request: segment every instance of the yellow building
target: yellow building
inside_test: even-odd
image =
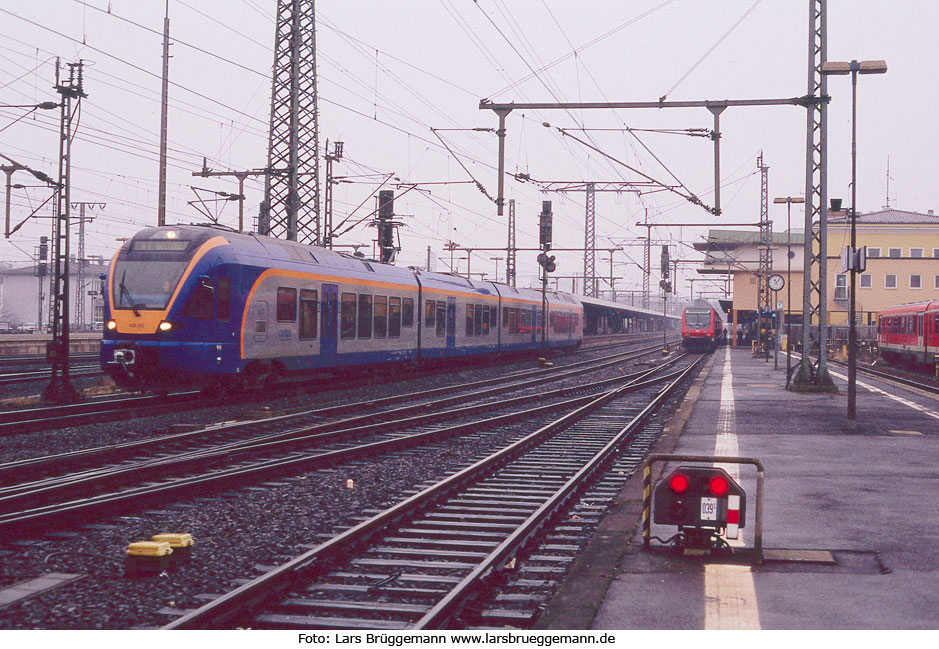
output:
[[[859,274],[856,300],[859,325],[876,324],[876,313],[884,308],[905,303],[939,299],[939,218],[931,210],[924,214],[893,209],[857,215],[857,246],[867,246],[867,268]],[[705,257],[697,273],[711,275],[730,275],[735,320],[744,331],[753,324],[758,301],[759,231],[714,229],[710,230],[706,241],[693,244]],[[850,243],[850,221],[846,211],[828,211],[827,266],[827,324],[840,325],[848,322],[850,275],[841,271],[841,250]],[[772,238],[772,270],[786,278],[787,286],[774,295],[774,302],[781,302],[784,310],[791,315],[793,324],[801,323],[803,296],[803,232],[793,232],[789,238],[785,232],[775,232]],[[787,253],[792,250],[791,275],[787,270]],[[788,303],[791,288],[791,311]]]
[[[711,229],[705,242],[694,242],[694,247],[705,254],[703,264],[697,270],[700,275],[730,275],[733,310],[730,314],[730,322],[739,333],[738,339],[748,335],[756,318],[759,284],[757,273],[759,266],[759,232],[755,230],[743,231],[737,230]],[[781,274],[786,282],[785,286],[773,296],[773,306],[780,302],[782,310],[791,316],[794,323],[801,323],[803,262],[803,236],[801,232],[792,232],[790,236],[783,232],[774,232],[772,236],[771,251],[773,273]],[[791,259],[787,261],[787,255],[791,250]],[[789,299],[790,293],[792,305],[790,310]]]
[[[939,218],[931,210],[925,214],[893,209],[857,215],[857,246],[867,246],[867,269],[857,277],[857,300],[858,324],[876,325],[878,310],[904,303],[939,299]],[[730,230],[709,230],[707,241],[694,243],[694,247],[705,254],[697,273],[708,275],[730,275],[733,300],[731,320],[739,325],[740,338],[748,335],[755,321],[759,283],[756,273],[759,267],[759,231]],[[846,211],[828,211],[828,279],[827,296],[828,324],[841,325],[848,323],[850,275],[841,270],[841,250],[851,242],[851,224]],[[773,272],[782,275],[788,285],[773,296],[773,304],[780,303],[795,325],[802,323],[802,282],[803,234],[795,231],[789,238],[785,232],[774,232],[772,240]],[[792,250],[791,273],[787,271],[786,253]],[[791,309],[789,303],[790,288],[792,300]]]
[[[867,246],[867,269],[857,277],[856,310],[859,324],[876,324],[876,313],[884,308],[906,303],[939,299],[939,218],[930,209],[926,214],[890,209],[857,215],[857,247]],[[840,254],[842,249],[850,243],[850,217],[845,211],[828,213],[828,317],[830,325],[848,323],[850,275],[840,270]]]

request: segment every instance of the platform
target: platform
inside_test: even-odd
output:
[[[669,423],[655,451],[661,453],[751,456],[765,465],[763,540],[767,560],[757,565],[643,550],[641,522],[642,477],[634,475],[537,625],[543,629],[939,629],[939,398],[858,376],[857,432],[847,430],[846,371],[831,367],[840,394],[800,394],[785,391],[785,356],[779,356],[780,369],[745,350],[722,348],[715,352]],[[742,541],[752,547],[756,472],[750,467],[740,468],[741,482],[748,495],[748,518]],[[652,535],[669,536],[675,529],[652,525]]]

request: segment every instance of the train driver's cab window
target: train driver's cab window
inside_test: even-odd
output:
[[[213,282],[207,277],[201,277],[186,303],[183,309],[183,315],[192,318],[202,320],[211,320],[213,317],[213,312],[215,304],[215,290]]]
[[[318,324],[318,291],[314,290],[300,289],[300,304],[299,318],[300,316],[299,337],[302,340],[308,340],[317,338]]]
[[[295,322],[297,313],[297,289],[293,288],[279,287],[277,291],[277,295],[276,318],[278,322]]]

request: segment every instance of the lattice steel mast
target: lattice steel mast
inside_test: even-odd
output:
[[[796,390],[807,388],[836,390],[827,368],[827,272],[827,78],[822,73],[822,66],[827,58],[827,0],[809,0],[808,96],[816,100],[807,106],[805,195],[806,199],[803,292],[803,305],[802,356],[798,373],[791,387]],[[812,323],[817,324],[817,336],[812,335]]]
[[[598,297],[598,283],[596,275],[595,242],[595,183],[586,183],[585,196],[585,233],[584,280],[584,296]]]
[[[758,343],[760,350],[768,354],[768,343],[769,331],[764,336],[761,319],[774,310],[771,304],[771,294],[768,281],[772,271],[772,223],[769,219],[768,210],[769,195],[768,190],[768,175],[769,167],[763,164],[762,151],[758,158],[757,165],[761,175],[760,214],[759,228],[760,226],[758,276],[758,298],[757,327]]]
[[[258,230],[261,234],[307,243],[320,243],[318,138],[315,27],[315,0],[278,0],[275,39],[275,53],[273,71],[268,166],[269,173],[266,177],[264,202],[261,207]]]

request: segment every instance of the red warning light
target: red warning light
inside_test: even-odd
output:
[[[669,480],[669,485],[673,492],[677,494],[685,492],[689,486],[689,482],[687,477],[681,474],[676,474]]]
[[[709,482],[709,489],[714,495],[720,497],[725,495],[728,491],[729,486],[727,481],[722,475],[714,475]]]

